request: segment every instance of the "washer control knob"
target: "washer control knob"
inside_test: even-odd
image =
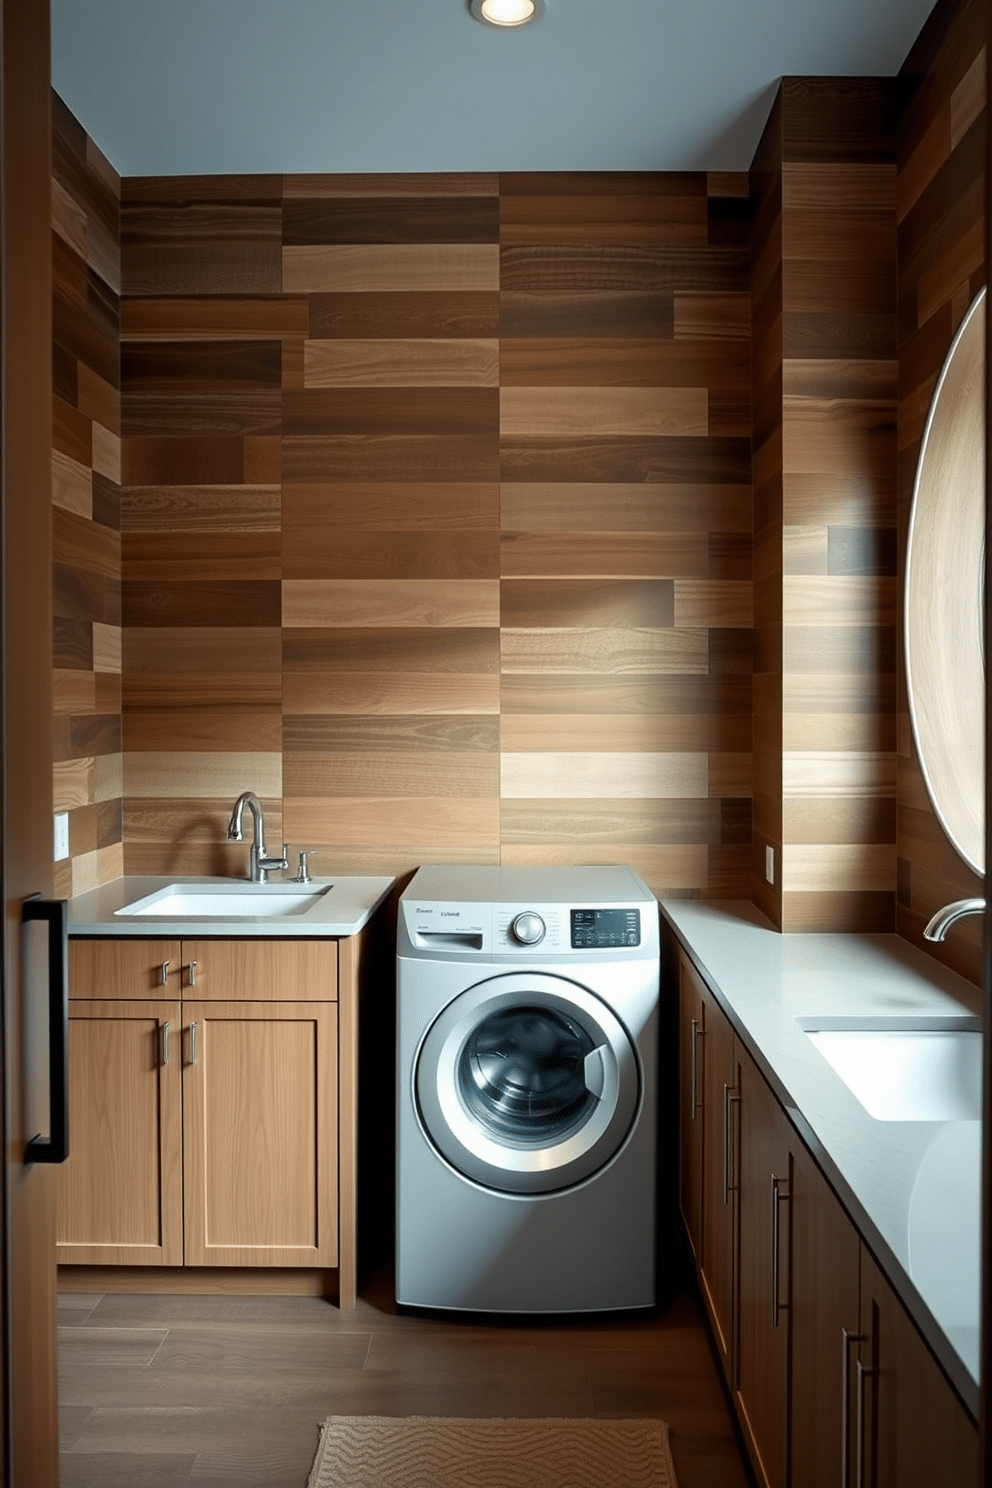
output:
[[[546,932],[546,925],[541,916],[534,911],[519,913],[513,920],[511,926],[511,934],[518,943],[529,946],[536,945],[542,941]]]

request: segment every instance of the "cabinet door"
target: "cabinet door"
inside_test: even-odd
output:
[[[791,1239],[792,1243],[791,1332],[792,1360],[791,1423],[792,1481],[796,1488],[835,1488],[856,1482],[853,1454],[853,1383],[859,1327],[859,1236],[814,1161],[798,1141],[792,1151]]]
[[[736,1295],[738,1135],[736,1115],[738,1096],[734,1041],[732,1027],[710,992],[696,979],[702,1002],[704,1030],[701,1042],[701,1061],[703,1172],[702,1254],[699,1278],[714,1330],[714,1336],[727,1380],[733,1384],[733,1354]]]
[[[953,1484],[955,1488],[977,1488],[979,1481],[978,1430],[930,1352],[915,1325],[863,1244],[861,1254],[861,1331],[867,1337],[861,1348],[861,1370],[855,1386],[863,1391],[863,1427],[855,1448],[860,1455],[862,1475],[855,1478],[867,1488],[931,1488],[935,1484]]]
[[[180,1002],[133,1001],[83,1001],[70,1003],[70,1157],[58,1171],[57,1259],[60,1263],[181,1265],[183,1260],[181,1138]]]
[[[704,1030],[704,1012],[702,1000],[694,974],[684,959],[680,957],[679,972],[680,1050],[680,1204],[692,1253],[698,1267],[702,1256],[703,1192],[703,1136],[704,1109],[701,1086],[701,1055]]]
[[[182,946],[184,996],[188,994],[200,1001],[325,1002],[336,1000],[338,995],[338,945],[332,940],[305,940],[288,937],[268,940],[183,939]]]
[[[183,1096],[186,1265],[331,1267],[337,1265],[337,1106],[337,1006],[332,1003],[229,1003],[183,1000],[184,1058]]]
[[[739,1049],[738,1070],[740,1097],[739,1292],[736,1404],[759,1482],[766,1488],[785,1488],[788,1475],[789,1319],[790,1315],[790,1221],[791,1165],[790,1130],[779,1103],[750,1057]]]

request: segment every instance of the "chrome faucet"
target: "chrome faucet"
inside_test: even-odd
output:
[[[942,942],[950,928],[959,920],[965,917],[984,913],[986,906],[986,900],[978,898],[954,901],[937,912],[928,923],[923,933],[925,939],[934,942]]]
[[[250,791],[245,791],[239,797],[235,804],[227,831],[228,839],[239,842],[243,840],[242,823],[244,807],[248,807],[252,815],[254,839],[250,851],[249,878],[252,883],[267,883],[269,871],[286,869],[288,865],[288,844],[284,843],[282,857],[270,857],[266,855],[262,807],[256,795]]]

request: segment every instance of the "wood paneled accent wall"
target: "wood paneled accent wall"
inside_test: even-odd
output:
[[[756,207],[752,291],[754,303],[756,651],[756,787],[753,898],[783,930],[883,930],[895,928],[896,757],[894,692],[896,646],[895,431],[897,398],[895,213],[897,93],[892,79],[784,79],[758,151],[752,176]],[[775,852],[775,884],[765,878],[765,847]]]
[[[898,514],[899,552],[903,555],[920,442],[937,375],[970,302],[986,281],[987,179],[986,53],[989,8],[977,0],[938,4],[902,72],[907,99],[900,137],[897,195],[899,274],[899,325]],[[898,839],[898,932],[978,983],[981,977],[982,919],[960,921],[940,947],[922,941],[922,928],[935,911],[954,899],[984,895],[983,885],[957,857],[932,810],[922,779],[909,720],[904,675],[900,669],[898,708],[899,730]]]
[[[116,173],[57,96],[53,94],[53,443],[52,460],[53,522],[54,810],[69,812],[70,858],[55,865],[55,893],[68,896],[112,879],[123,872],[120,583],[120,182]]]
[[[241,871],[245,850],[223,841],[228,811],[238,791],[252,786],[266,804],[270,839],[318,849],[314,870],[406,872],[420,862],[632,861],[657,891],[746,897],[750,876],[751,652],[749,209],[746,176],[602,175],[133,179],[123,182],[123,621],[126,868],[130,871]]]

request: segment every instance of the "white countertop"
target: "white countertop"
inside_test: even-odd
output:
[[[982,998],[977,988],[895,934],[779,934],[751,903],[663,900],[662,911],[721,1004],[964,1399],[977,1417],[979,1360],[980,1122],[881,1121],[871,1117],[802,1031],[797,1018],[977,1015]]]
[[[119,913],[125,906],[173,884],[211,886],[223,891],[243,881],[226,878],[146,876],[125,876],[106,885],[71,898],[68,910],[69,937],[91,936],[158,937],[188,937],[217,936],[261,938],[350,936],[363,928],[396,882],[391,877],[315,877],[302,891],[311,890],[317,902],[303,913],[277,916],[239,915],[235,917],[129,915]],[[273,878],[273,886],[284,882]]]

